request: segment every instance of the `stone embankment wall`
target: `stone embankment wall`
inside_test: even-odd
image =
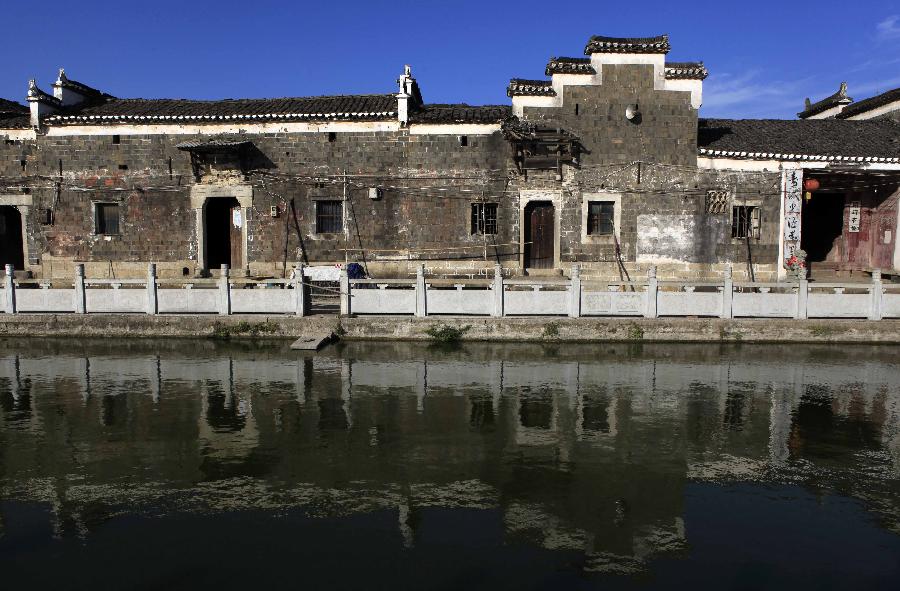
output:
[[[746,343],[867,343],[900,344],[900,321],[758,319],[744,320],[704,319],[526,318],[416,318],[384,317],[342,318],[331,315],[300,317],[248,315],[243,316],[119,315],[76,315],[32,314],[0,317],[0,337],[116,337],[139,338],[175,337],[182,338],[212,337],[241,339],[296,338],[305,334],[333,332],[343,340],[399,340],[422,341],[424,345],[437,342],[434,334],[455,329],[463,341],[533,342],[555,343],[580,342],[713,342]]]

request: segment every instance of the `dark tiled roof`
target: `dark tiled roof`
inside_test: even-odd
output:
[[[0,98],[0,116],[11,114],[23,114],[29,112],[29,108],[26,106],[16,102]]]
[[[99,90],[77,81],[69,79],[66,75],[64,69],[60,69],[58,79],[54,86],[61,86],[72,90],[88,98],[114,98],[110,95],[106,94]]]
[[[556,96],[556,92],[552,87],[551,81],[539,80],[517,79],[511,79],[507,91],[507,95],[511,97],[516,96]]]
[[[235,149],[247,146],[252,145],[251,141],[247,139],[238,137],[221,136],[207,139],[191,140],[179,143],[175,147],[180,150],[203,152],[204,151],[213,151],[219,149]]]
[[[698,131],[698,146],[701,155],[725,157],[788,160],[849,160],[854,159],[900,161],[900,123],[889,120],[847,121],[833,119],[789,120],[752,120],[700,119]]]
[[[797,114],[799,118],[804,119],[816,115],[841,104],[849,104],[854,100],[847,96],[847,83],[841,83],[839,90],[835,93],[815,103],[811,103],[809,98],[806,99],[805,110]]]
[[[545,71],[545,75],[560,74],[597,74],[591,63],[589,58],[552,57],[547,64]]]
[[[7,116],[0,114],[0,129],[27,129],[31,127],[30,115],[17,115]]]
[[[276,121],[346,120],[379,120],[391,118],[396,115],[397,99],[393,94],[378,95],[358,95],[265,99],[231,99],[211,101],[176,99],[110,99],[101,104],[82,108],[75,108],[49,116],[46,121],[53,124],[103,124],[113,122],[139,122],[144,123],[167,122]]]
[[[674,80],[683,79],[703,80],[707,78],[709,73],[702,62],[665,62],[665,75],[666,79]]]
[[[446,123],[499,123],[511,117],[511,107],[504,105],[471,106],[466,104],[428,104],[410,113],[410,123],[429,123],[433,124]]]
[[[639,38],[623,38],[600,36],[592,36],[586,46],[584,52],[587,56],[596,53],[626,53],[637,54],[642,53],[651,54],[668,53],[670,49],[668,34],[655,37]]]
[[[58,107],[62,105],[61,101],[54,96],[47,93],[37,86],[35,80],[29,80],[29,87],[27,97],[31,102],[32,100]]]
[[[845,107],[843,111],[836,116],[843,119],[864,113],[894,102],[900,101],[900,87],[867,99],[862,100]]]

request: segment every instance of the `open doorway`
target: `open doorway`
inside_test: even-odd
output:
[[[24,270],[24,256],[22,226],[22,218],[17,206],[0,206],[0,270],[8,264],[13,265],[16,270]]]
[[[233,197],[215,197],[208,200],[205,209],[205,239],[204,248],[207,270],[214,270],[220,269],[222,264],[226,264],[233,269],[242,267],[242,230],[244,221],[242,217],[242,210],[237,199]]]
[[[524,261],[526,269],[538,269],[553,268],[555,264],[554,251],[555,234],[554,230],[555,220],[555,212],[553,204],[548,201],[535,201],[527,204],[525,208],[524,247]]]
[[[823,267],[822,263],[839,263],[841,259],[840,241],[843,231],[845,195],[841,193],[815,192],[811,199],[803,204],[801,216],[801,247],[807,254],[807,260],[812,271],[817,262]]]

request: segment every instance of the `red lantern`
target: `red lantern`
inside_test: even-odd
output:
[[[804,189],[809,192],[815,191],[819,189],[821,185],[820,184],[819,180],[813,178],[809,178],[804,181]]]

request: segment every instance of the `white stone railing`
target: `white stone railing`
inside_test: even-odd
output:
[[[416,279],[349,279],[345,271],[341,271],[339,295],[341,315],[479,316],[490,317],[518,316],[619,317],[817,318],[858,318],[865,319],[900,318],[900,284],[884,284],[876,270],[870,283],[810,283],[805,280],[778,283],[734,282],[729,268],[720,281],[659,281],[652,267],[645,280],[612,282],[581,279],[578,268],[574,266],[571,279],[533,281],[504,279],[498,264],[493,279],[426,279],[424,266],[418,266]],[[302,271],[296,279],[256,281],[232,278],[226,265],[218,278],[179,280],[157,278],[155,265],[149,264],[147,279],[85,279],[83,265],[77,265],[74,280],[62,288],[58,281],[14,280],[11,266],[7,266],[2,310],[8,313],[80,313],[197,314],[278,314],[302,316],[309,313],[310,299],[309,282]]]
[[[449,315],[458,316],[592,316],[762,318],[861,318],[865,319],[900,318],[900,285],[884,284],[878,271],[874,272],[871,283],[810,283],[805,280],[777,283],[751,282],[734,282],[729,268],[720,281],[659,281],[652,267],[646,280],[613,282],[583,280],[576,266],[569,280],[530,281],[503,279],[500,267],[496,267],[494,280],[442,280],[425,278],[424,267],[419,266],[415,280],[349,280],[344,273],[341,278],[341,315],[393,314],[421,316]]]
[[[89,279],[84,277],[84,265],[75,266],[75,275],[70,287],[58,287],[59,281],[19,280],[13,279],[13,269],[7,264],[3,312],[10,313],[126,313],[161,314],[278,314],[305,315],[309,309],[309,286],[302,273],[298,273],[296,279],[284,280],[249,281],[230,277],[228,266],[223,264],[220,277],[213,279],[171,280],[157,278],[155,264],[149,264],[147,279]]]

